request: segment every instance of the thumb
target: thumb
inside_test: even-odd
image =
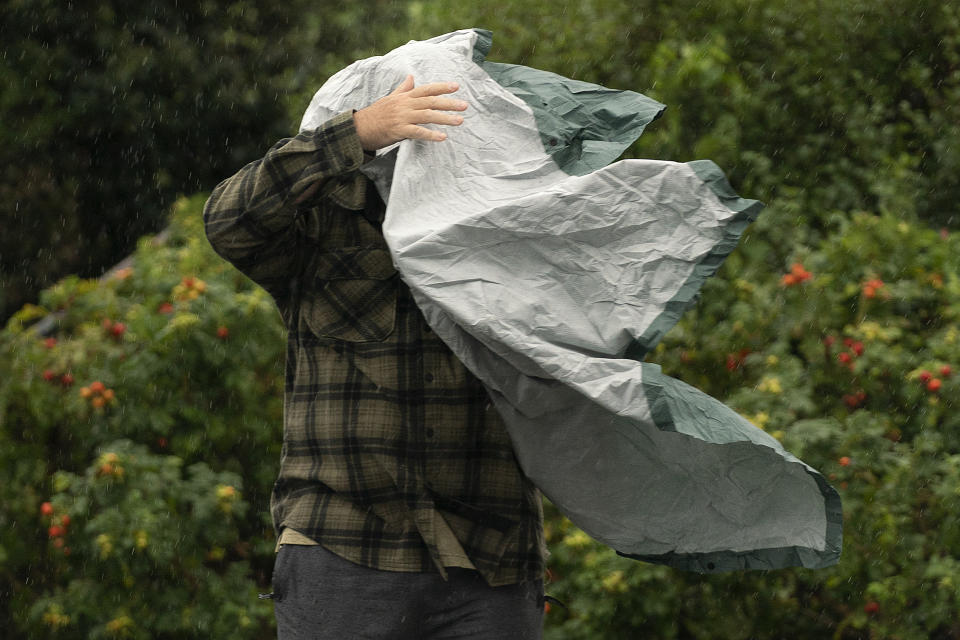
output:
[[[407,75],[403,82],[391,93],[394,94],[410,91],[414,88],[414,79],[412,75]]]

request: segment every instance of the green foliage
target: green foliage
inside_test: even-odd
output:
[[[239,521],[244,519],[248,506],[239,493],[240,477],[230,472],[214,473],[206,463],[195,463],[184,470],[182,458],[150,452],[147,447],[123,440],[108,444],[82,475],[59,471],[53,478],[54,495],[51,499],[46,564],[55,588],[36,601],[28,612],[33,637],[41,637],[40,629],[45,629],[51,637],[156,639],[194,637],[255,637],[270,628],[271,607],[256,598],[256,586],[248,579],[250,544],[240,539]]]
[[[154,638],[223,637],[235,626],[241,637],[262,637],[270,610],[256,604],[256,588],[267,591],[275,541],[267,509],[281,444],[283,327],[270,297],[214,254],[204,238],[201,215],[203,197],[178,201],[165,239],[143,238],[129,265],[101,282],[69,277],[42,293],[42,307],[27,306],[12,318],[0,337],[0,575],[4,594],[0,627],[30,630],[25,636],[43,637],[42,628],[61,637],[101,637],[113,620],[133,620],[118,636]],[[53,536],[47,527],[57,524],[39,511],[47,500],[71,519],[66,536]],[[38,335],[28,326],[50,312],[58,314],[55,330],[48,338]]]
[[[458,2],[410,2],[410,35],[420,38],[459,28],[484,27],[495,33],[490,60],[524,64],[607,86],[640,91],[668,105],[666,112],[629,151],[628,156],[675,160],[712,159],[728,172],[732,182],[752,197],[768,200],[789,195],[817,231],[831,210],[863,210],[916,213],[933,225],[960,225],[960,112],[960,6],[940,0],[856,0],[826,4],[815,0],[777,0],[759,3],[752,0],[681,0],[677,2],[596,0],[568,3],[533,1],[477,4]]]
[[[384,25],[393,25],[399,8],[386,0],[341,5],[295,0],[280,3],[261,0],[183,3],[161,1],[76,3],[47,0],[14,0],[0,5],[0,216],[5,231],[0,239],[0,319],[5,319],[44,286],[71,272],[93,277],[131,251],[138,236],[161,228],[164,214],[178,194],[207,190],[244,164],[262,155],[276,140],[294,132],[307,99],[323,79],[359,55],[369,55]]]

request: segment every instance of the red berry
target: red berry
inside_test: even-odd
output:
[[[218,326],[216,333],[217,337],[221,339],[225,339],[229,337],[229,329],[225,326]]]
[[[846,467],[850,465],[851,461],[850,457],[846,456],[842,456],[838,461],[840,465]]]
[[[852,347],[854,343],[853,339],[849,337],[847,337],[843,339],[843,344],[847,347]]]
[[[60,518],[61,526],[66,527],[70,524],[71,520],[70,516],[66,514],[65,514]]]
[[[51,337],[47,337],[43,342],[45,347],[49,349],[53,348],[57,343],[57,342],[56,338]]]
[[[162,314],[167,314],[172,313],[174,309],[173,305],[169,302],[164,302],[158,306],[158,312]]]
[[[859,356],[863,355],[864,351],[864,346],[862,342],[857,341],[852,344],[852,348],[858,357]]]
[[[120,322],[117,322],[112,325],[110,329],[111,334],[115,337],[119,337],[123,335],[126,329],[125,324]]]
[[[948,365],[943,365],[940,369],[940,373],[944,378],[949,377],[951,376],[952,372],[952,368]]]
[[[94,381],[89,387],[93,393],[101,393],[105,390],[105,385],[99,381]]]
[[[937,378],[934,378],[928,381],[926,387],[930,392],[936,392],[940,389],[942,384],[941,380]]]
[[[157,443],[160,448],[166,448],[168,444],[168,440],[164,437],[160,437],[157,439]]]
[[[46,516],[50,516],[54,513],[54,509],[51,502],[47,501],[42,503],[40,509],[42,514]]]
[[[878,613],[880,609],[879,604],[875,601],[870,601],[864,605],[864,611],[869,614],[874,614]]]
[[[56,377],[56,373],[49,369],[45,369],[47,370],[44,370],[42,375],[45,380],[47,381],[51,381]]]
[[[794,283],[803,282],[812,278],[812,274],[803,267],[802,263],[796,262],[791,267],[790,275],[794,277]]]
[[[841,352],[838,356],[839,361],[845,364],[851,362],[852,357],[850,353],[846,352]]]
[[[193,287],[195,282],[194,278],[192,277],[184,277],[182,280],[182,284],[188,289]]]
[[[58,537],[54,539],[52,543],[55,548],[61,548],[64,546],[65,542],[63,538]]]
[[[928,370],[924,370],[919,373],[918,378],[922,383],[926,383],[930,381],[933,376],[932,376],[931,372],[927,371]]]
[[[53,525],[48,528],[48,533],[51,538],[55,538],[64,535],[65,531],[64,528],[58,525]]]
[[[71,386],[74,382],[74,377],[69,373],[64,373],[61,378],[61,383],[65,386]]]
[[[828,348],[832,347],[835,342],[836,338],[831,335],[827,335],[823,340],[824,345]]]
[[[101,324],[104,330],[105,330],[109,331],[113,325],[112,321],[108,318],[103,318]]]

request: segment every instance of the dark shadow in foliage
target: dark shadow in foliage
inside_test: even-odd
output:
[[[296,128],[288,119],[290,95],[300,98],[330,73],[353,59],[354,49],[374,43],[378,25],[396,25],[399,8],[393,3],[369,2],[358,8],[297,0],[280,3],[257,0],[209,3],[135,2],[66,3],[49,0],[22,0],[3,4],[0,14],[0,208],[0,320],[7,317],[44,287],[70,272],[93,277],[131,251],[137,237],[161,228],[163,215],[177,194],[207,190]]]

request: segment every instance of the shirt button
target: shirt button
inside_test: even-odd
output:
[[[429,373],[425,373],[424,378],[425,381],[429,383],[433,381],[434,377],[431,373],[427,372]]]

